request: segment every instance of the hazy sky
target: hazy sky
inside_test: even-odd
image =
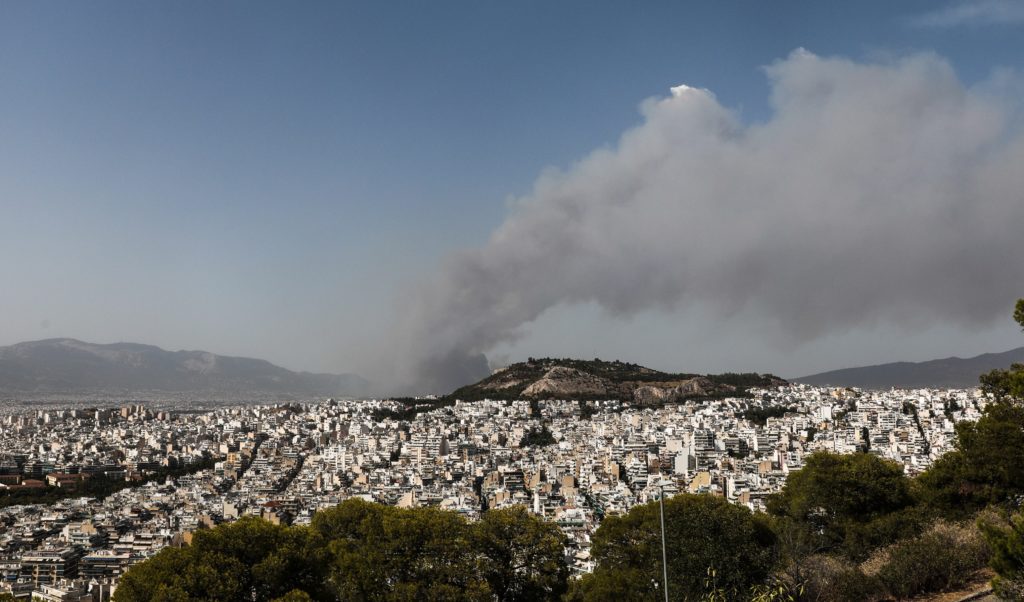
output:
[[[1024,295],[1024,202],[1019,103],[1024,52],[1024,1],[974,2],[647,2],[316,2],[0,3],[0,344],[67,336],[95,342],[129,341],[265,358],[293,369],[421,374],[409,366],[433,351],[505,361],[533,355],[620,358],[664,369],[694,371],[755,370],[795,376],[837,367],[997,351],[1024,344],[1010,317],[1014,295]]]

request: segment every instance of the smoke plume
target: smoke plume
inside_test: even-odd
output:
[[[446,392],[486,371],[485,352],[521,334],[523,326],[557,304],[594,302],[617,315],[702,302],[718,307],[724,316],[745,308],[778,325],[781,332],[799,342],[867,323],[932,324],[938,321],[979,325],[1005,313],[1024,282],[1024,138],[1021,134],[1019,82],[1005,74],[967,88],[943,59],[927,53],[878,64],[819,57],[799,49],[765,69],[771,85],[772,116],[765,123],[745,124],[706,90],[678,86],[668,97],[648,100],[641,106],[642,124],[624,133],[614,148],[597,150],[565,171],[544,173],[483,247],[457,252],[411,294],[400,324],[405,375],[422,390]]]

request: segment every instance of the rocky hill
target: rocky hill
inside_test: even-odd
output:
[[[634,364],[615,361],[533,358],[525,362],[511,365],[474,384],[457,389],[447,398],[468,401],[486,399],[531,399],[618,400],[639,405],[656,405],[675,402],[690,398],[710,398],[745,395],[749,387],[765,387],[783,385],[785,381],[771,375],[749,374],[735,374],[705,375],[662,372]]]
[[[275,395],[286,397],[355,396],[363,394],[369,383],[353,374],[320,374],[290,371],[264,360],[216,355],[203,351],[167,351],[154,346],[131,343],[95,344],[64,338],[21,343],[0,348],[0,398],[27,398],[51,395],[84,395],[149,396],[162,393],[190,393],[207,398],[218,396],[241,397]]]

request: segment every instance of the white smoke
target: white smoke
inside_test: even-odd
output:
[[[522,326],[558,304],[593,302],[616,314],[628,315],[653,308],[674,309],[695,301],[708,302],[727,314],[747,307],[778,323],[787,335],[802,341],[865,323],[980,323],[1005,313],[1024,285],[1024,142],[1019,125],[1021,104],[1012,77],[965,88],[944,59],[926,53],[883,64],[862,63],[797,51],[766,69],[772,88],[772,117],[766,123],[746,124],[705,90],[678,85],[669,97],[644,102],[642,124],[624,134],[614,149],[599,149],[565,171],[544,173],[483,247],[457,253],[411,294],[400,324],[403,374],[423,390],[446,391],[479,375],[487,366],[482,354],[520,334]]]

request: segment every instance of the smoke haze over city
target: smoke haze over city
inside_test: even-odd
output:
[[[628,315],[653,308],[675,309],[690,302],[707,302],[723,321],[744,309],[773,324],[779,338],[802,341],[876,322],[910,329],[940,322],[977,327],[1005,314],[1024,276],[1024,242],[1016,226],[1024,222],[1024,141],[1020,128],[1020,82],[1013,79],[989,81],[967,89],[944,60],[926,53],[873,64],[816,56],[801,49],[768,67],[773,113],[767,122],[745,125],[709,91],[678,85],[670,96],[643,103],[644,123],[626,133],[614,148],[602,148],[564,171],[544,174],[482,248],[455,254],[411,299],[411,344],[420,379],[440,378],[440,390],[466,382],[467,362],[480,362],[477,355],[517,336],[521,327],[557,304],[594,301],[613,315]]]
[[[257,2],[241,10],[205,5],[8,7],[0,24],[0,183],[2,278],[0,345],[65,336],[96,343],[125,341],[267,359],[294,370],[363,374],[384,391],[441,392],[499,365],[532,356],[619,357],[670,371],[750,370],[793,376],[852,365],[1000,351],[1019,344],[1007,315],[1021,277],[1022,176],[1020,4],[1012,1],[869,3],[846,6],[629,7],[564,4],[538,12],[527,7],[459,5],[404,8],[308,4],[299,11]]]

